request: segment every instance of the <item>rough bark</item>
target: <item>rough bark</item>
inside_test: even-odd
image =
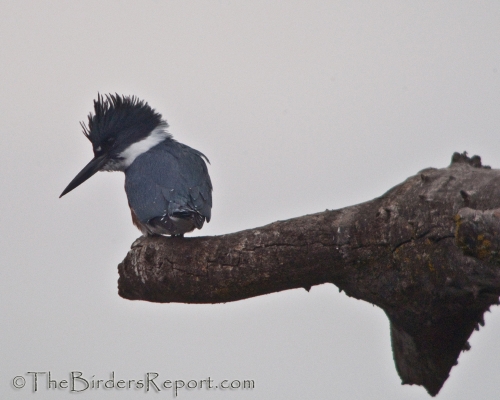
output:
[[[470,349],[467,340],[478,324],[483,324],[483,314],[492,304],[498,304],[500,292],[500,238],[500,171],[481,166],[480,157],[454,153],[450,167],[441,169],[427,168],[373,200],[339,210],[329,210],[222,236],[185,238],[167,237],[139,237],[119,267],[119,295],[127,299],[159,302],[214,303],[233,301],[294,288],[306,288],[328,282],[334,284],[348,295],[377,305],[385,311],[391,323],[391,337],[396,368],[404,384],[423,385],[431,395],[436,395],[448,377],[462,350]]]

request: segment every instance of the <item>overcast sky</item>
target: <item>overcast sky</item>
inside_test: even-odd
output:
[[[500,1],[488,1],[190,1],[145,0],[139,1],[0,1],[0,99],[1,277],[0,398],[5,399],[60,399],[69,395],[68,389],[46,389],[46,376],[41,376],[37,393],[31,393],[31,371],[49,372],[56,381],[68,379],[71,371],[81,371],[86,379],[108,379],[113,370],[117,380],[142,380],[147,372],[158,372],[160,380],[255,380],[254,390],[180,390],[179,399],[384,399],[429,399],[423,387],[401,386],[392,360],[388,321],[381,309],[338,293],[335,285],[314,286],[310,292],[299,289],[221,305],[154,304],[121,299],[117,293],[117,266],[140,233],[132,224],[120,173],[100,173],[60,200],[57,196],[92,157],[91,145],[81,133],[79,121],[85,120],[98,93],[137,94],[165,116],[176,139],[207,154],[215,194],[212,221],[196,234],[212,235],[228,233],[310,213],[339,208],[372,199],[425,167],[447,167],[454,150],[482,156],[483,163],[500,168]],[[500,388],[500,312],[495,308],[486,317],[486,326],[471,336],[472,351],[462,354],[438,399],[497,399]],[[118,388],[85,390],[74,398],[111,399],[174,398],[171,389],[157,393]],[[25,389],[15,389],[11,381],[21,375],[28,381]]]

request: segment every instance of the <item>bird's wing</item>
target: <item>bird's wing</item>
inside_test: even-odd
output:
[[[138,157],[126,171],[125,189],[129,200],[129,204],[141,222],[145,223],[153,218],[165,215],[181,218],[190,217],[195,213],[197,217],[197,225],[203,225],[204,220],[210,221],[212,202],[212,186],[206,165],[201,153],[189,147],[173,141],[167,140],[154,148]]]

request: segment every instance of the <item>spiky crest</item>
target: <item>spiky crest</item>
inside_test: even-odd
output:
[[[168,125],[162,118],[161,114],[157,112],[149,106],[147,102],[139,99],[135,96],[127,96],[115,94],[110,94],[102,95],[98,93],[97,100],[94,100],[94,114],[89,113],[87,126],[84,122],[80,122],[84,134],[92,143],[97,145],[105,140],[109,137],[114,137],[120,132],[125,132],[132,128],[150,131],[162,123],[167,129]]]

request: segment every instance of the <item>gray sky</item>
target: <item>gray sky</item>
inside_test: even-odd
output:
[[[382,310],[343,295],[332,285],[289,291],[223,305],[154,304],[122,300],[117,294],[117,266],[139,233],[131,223],[121,173],[100,173],[63,199],[57,197],[93,154],[77,122],[85,120],[97,93],[135,94],[147,101],[168,120],[173,137],[205,153],[211,160],[210,172],[214,186],[213,220],[197,234],[210,235],[228,233],[318,211],[339,208],[372,199],[425,167],[447,167],[454,150],[480,155],[491,167],[500,167],[500,2],[496,1],[267,1],[18,1],[0,1],[1,176],[2,238],[0,245],[2,313],[0,372],[0,398],[59,399],[68,395],[68,389],[47,390],[44,377],[37,393],[11,387],[12,378],[30,371],[50,371],[56,380],[68,379],[70,371],[81,371],[87,379],[107,379],[113,370],[117,380],[142,379],[147,372],[157,372],[161,379],[255,380],[253,391],[182,390],[179,399],[429,399],[424,388],[401,386],[390,353],[389,324]],[[486,316],[486,326],[471,337],[472,351],[461,355],[438,399],[496,399],[500,385],[500,313],[495,309]],[[88,390],[76,397],[99,399],[173,398],[173,392],[147,393],[142,390]]]

